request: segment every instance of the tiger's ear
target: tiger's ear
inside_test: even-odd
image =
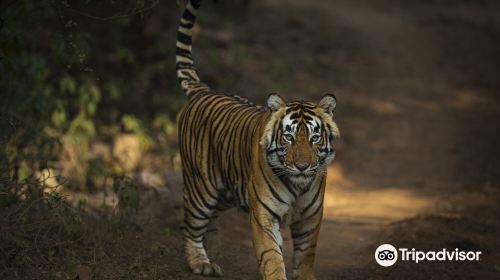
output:
[[[327,114],[333,116],[333,112],[335,111],[336,105],[336,97],[332,94],[328,94],[324,96],[318,104],[318,107],[323,108]]]
[[[269,95],[267,99],[267,106],[272,110],[270,111],[275,112],[277,111],[282,107],[286,105],[286,104],[282,97],[275,93],[273,93]]]

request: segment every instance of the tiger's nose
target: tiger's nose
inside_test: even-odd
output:
[[[297,168],[298,169],[301,171],[302,171],[306,170],[309,166],[310,164],[307,162],[298,162],[296,163],[295,164],[295,165]]]

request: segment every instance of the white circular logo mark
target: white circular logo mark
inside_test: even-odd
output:
[[[375,259],[379,265],[386,267],[391,266],[397,261],[398,257],[397,251],[395,247],[389,244],[382,244],[376,249],[375,254]]]

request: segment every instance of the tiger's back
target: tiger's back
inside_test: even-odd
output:
[[[211,198],[203,201],[203,205],[193,202],[192,206],[199,209],[208,206],[212,208],[216,206],[222,210],[234,206],[239,207],[245,210],[248,208],[248,197],[246,189],[250,175],[253,145],[259,141],[260,126],[270,114],[264,107],[254,105],[243,98],[206,92],[190,99],[180,117],[179,128],[180,151],[183,162],[184,180],[190,182],[185,186],[192,188],[189,193],[197,193],[197,196]]]

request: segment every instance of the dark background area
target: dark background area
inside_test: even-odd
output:
[[[237,94],[262,105],[270,92],[277,92],[288,100],[299,99],[317,101],[326,93],[335,93],[339,101],[335,117],[342,135],[338,145],[338,155],[329,170],[324,219],[316,264],[318,279],[498,279],[500,275],[500,115],[500,4],[495,1],[428,0],[424,1],[366,0],[305,1],[283,0],[222,1],[203,1],[195,33],[194,54],[201,78],[216,91]],[[176,30],[183,1],[12,1],[0,2],[0,212],[0,279],[203,279],[191,274],[184,259],[180,225],[182,221],[182,184],[177,149],[176,118],[186,99],[177,82],[174,63]],[[222,215],[221,253],[218,261],[225,271],[225,279],[260,279],[252,248],[248,216],[235,211]],[[382,243],[421,250],[453,249],[483,251],[480,262],[398,262],[388,269],[377,265],[372,254]],[[288,231],[284,230],[288,268],[291,252]]]

